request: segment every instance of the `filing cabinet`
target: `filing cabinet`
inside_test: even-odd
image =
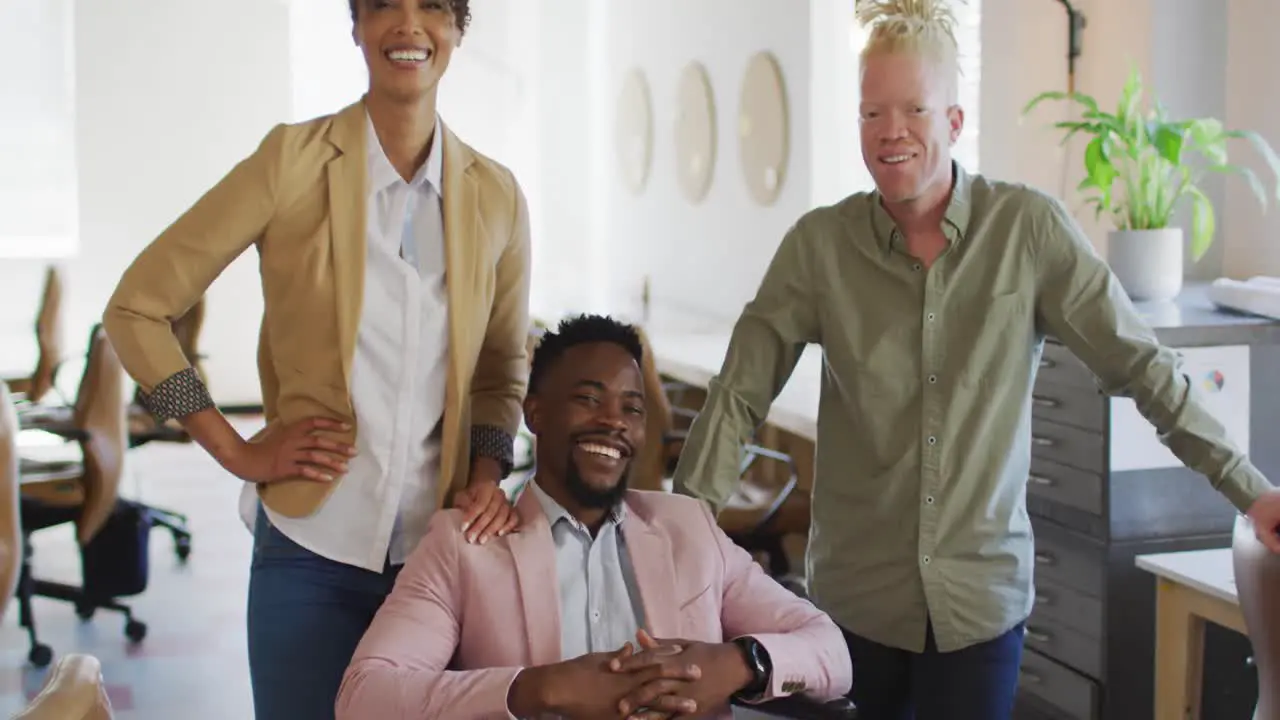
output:
[[[1035,606],[1026,626],[1016,717],[1022,720],[1130,720],[1153,717],[1155,579],[1134,565],[1136,555],[1229,546],[1236,511],[1203,477],[1162,454],[1151,425],[1137,421],[1132,401],[1106,396],[1090,371],[1063,345],[1051,338],[1044,343],[1031,406],[1031,467],[1027,483],[1027,503],[1036,539]],[[1232,366],[1224,378],[1241,397],[1221,398],[1227,413],[1248,413],[1229,424],[1246,434],[1250,458],[1275,482],[1280,482],[1280,445],[1270,430],[1280,426],[1280,324],[1215,312],[1193,294],[1180,300],[1183,311],[1176,321],[1153,325],[1162,342],[1193,358],[1203,357]],[[1256,676],[1247,662],[1248,640],[1230,631],[1211,630],[1208,637],[1202,717],[1218,720],[1250,719],[1256,697]],[[1225,392],[1223,373],[1202,375],[1195,362],[1186,363],[1191,382],[1213,382]]]

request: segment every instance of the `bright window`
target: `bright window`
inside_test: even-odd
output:
[[[981,67],[981,0],[967,0],[967,2],[954,2],[958,22],[957,37],[960,52],[959,61],[961,72],[959,91],[959,101],[965,112],[965,127],[953,152],[953,157],[970,172],[979,171],[980,99]]]
[[[76,151],[73,0],[35,0],[0,4],[0,258],[59,258],[75,254],[79,232]]]

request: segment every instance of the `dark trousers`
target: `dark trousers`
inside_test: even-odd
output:
[[[297,545],[273,527],[260,509],[256,521],[249,590],[247,619],[249,661],[256,720],[334,720],[334,706],[341,680],[357,645],[394,584],[400,566],[388,566],[382,574],[328,560]]]
[[[919,653],[884,646],[845,631],[844,635],[851,655],[854,671],[853,687],[848,697],[857,707],[859,720],[1011,720],[1022,649],[1024,626],[1020,625],[993,640],[948,653],[938,652],[931,626],[927,629],[925,650]]]

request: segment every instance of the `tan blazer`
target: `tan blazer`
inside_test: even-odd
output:
[[[141,253],[124,274],[105,312],[104,325],[125,368],[146,392],[189,365],[170,325],[196,303],[224,268],[252,244],[259,251],[265,311],[259,338],[258,363],[268,433],[277,426],[317,414],[340,419],[356,428],[342,439],[352,443],[357,432],[349,384],[363,295],[367,190],[366,112],[363,99],[336,114],[293,125],[276,125],[253,154],[245,159]],[[511,171],[467,146],[443,127],[443,208],[450,345],[448,363],[440,500],[444,504],[469,476],[471,425],[491,425],[515,435],[526,385],[530,241],[526,200]],[[315,512],[336,485],[293,479],[258,487],[264,504],[284,515],[297,518]]]

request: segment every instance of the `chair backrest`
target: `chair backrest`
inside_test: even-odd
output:
[[[53,389],[58,368],[62,364],[64,349],[62,343],[62,303],[63,287],[61,275],[57,267],[52,265],[47,268],[41,303],[37,315],[35,327],[38,349],[37,365],[32,375],[26,397],[33,402],[37,402]]]
[[[100,662],[92,656],[77,654],[70,654],[63,657],[48,674],[43,690],[24,708],[10,720],[109,720],[113,718],[112,708],[103,681]]]
[[[657,365],[652,345],[646,333],[641,328],[637,327],[643,350],[641,369],[646,395],[646,443],[631,469],[630,488],[656,491],[662,489],[667,463],[666,447],[663,438],[674,428],[674,416]]]
[[[1280,616],[1274,610],[1280,606],[1280,557],[1273,553],[1257,539],[1252,522],[1244,515],[1237,518],[1233,536],[1233,562],[1238,599],[1253,651],[1254,663],[1258,674],[1259,698],[1254,717],[1260,719],[1280,716]]]
[[[84,545],[98,532],[114,510],[124,469],[125,455],[128,448],[127,405],[125,398],[125,372],[100,323],[92,329],[86,365],[77,394],[74,410],[74,424],[85,435],[81,441],[84,466],[84,506],[77,524],[77,538]]]
[[[17,448],[19,425],[15,407],[7,385],[0,380],[0,621],[4,618],[6,606],[15,593],[23,555],[19,495],[19,459]]]

